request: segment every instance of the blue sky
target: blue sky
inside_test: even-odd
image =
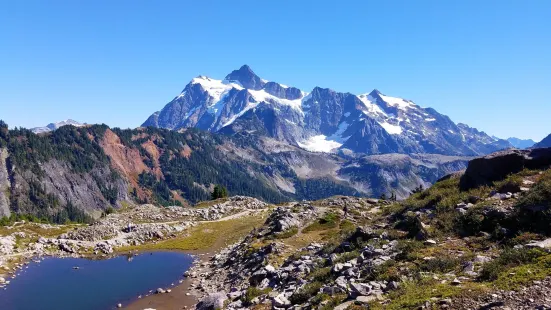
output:
[[[364,93],[376,88],[385,94],[410,99],[423,106],[430,106],[447,115],[457,122],[463,122],[500,137],[514,136],[539,140],[551,132],[551,17],[551,1],[343,1],[122,1],[58,1],[14,1],[0,0],[0,117],[11,126],[33,127],[68,118],[90,123],[103,123],[124,128],[138,126],[153,112],[160,109],[184,88],[193,77],[201,74],[221,79],[232,70],[246,63],[263,78],[309,90],[316,86],[327,87],[343,92]]]

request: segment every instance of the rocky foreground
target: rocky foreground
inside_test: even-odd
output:
[[[187,273],[191,280],[190,293],[201,298],[196,309],[477,309],[551,309],[551,244],[548,216],[551,173],[547,169],[549,160],[514,152],[505,158],[499,155],[477,160],[478,165],[497,166],[501,169],[471,169],[466,175],[458,174],[442,180],[429,190],[418,193],[401,203],[349,197],[337,197],[314,202],[293,203],[274,209],[263,226],[253,231],[240,242],[223,249],[206,263],[199,264]],[[504,160],[510,163],[508,167],[500,164]]]
[[[242,235],[238,242],[210,249],[211,255],[201,256],[186,274],[186,298],[197,300],[196,309],[511,309],[551,309],[551,231],[550,227],[551,173],[547,162],[539,161],[528,169],[522,169],[539,157],[517,153],[512,159],[522,161],[523,165],[508,165],[520,168],[513,171],[468,169],[465,175],[457,174],[442,180],[429,189],[415,193],[404,202],[340,196],[316,201],[293,202],[274,206],[249,197],[234,197],[191,208],[174,207],[160,208],[150,205],[139,206],[108,215],[89,226],[57,226],[23,223],[3,228],[0,240],[0,264],[7,273],[0,278],[0,285],[5,286],[24,264],[23,257],[58,256],[109,256],[123,249],[136,249],[168,240],[185,240],[194,236],[196,226],[241,218],[260,223]],[[490,166],[503,159],[498,156],[478,160],[477,165]],[[228,241],[224,232],[203,228],[200,233],[220,234],[217,238]],[[157,309],[185,308],[187,306],[170,304]],[[156,292],[161,296],[175,292],[160,288]]]

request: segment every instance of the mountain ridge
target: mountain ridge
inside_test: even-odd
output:
[[[377,197],[394,193],[398,199],[408,197],[412,190],[421,186],[427,187],[446,174],[464,169],[470,157],[418,154],[347,155],[326,153],[313,153],[274,138],[239,132],[230,136],[189,128],[174,131],[152,128],[124,129],[110,128],[105,125],[93,125],[80,127],[64,126],[54,131],[38,135],[29,130],[19,128],[10,130],[1,122],[0,131],[0,216],[31,215],[51,222],[82,221],[98,216],[109,207],[119,208],[128,203],[153,203],[159,205],[186,205],[209,199],[213,187],[218,184],[225,186],[232,195],[247,195],[274,203],[304,199],[315,200],[334,195],[365,196]]]
[[[470,156],[486,154],[499,150],[514,147],[507,141],[494,139],[485,133],[463,124],[456,124],[448,117],[431,108],[423,108],[409,100],[385,95],[377,89],[367,93],[357,95],[335,91],[329,88],[314,87],[309,93],[297,88],[261,79],[249,66],[245,65],[233,71],[222,80],[201,76],[195,78],[171,101],[161,110],[152,114],[142,125],[173,130],[192,127],[210,131],[232,134],[242,131],[257,132],[312,151],[335,152],[346,149],[356,153],[372,154],[395,153],[433,153],[445,155],[461,155]]]
[[[40,133],[44,133],[53,131],[58,129],[61,127],[69,125],[73,126],[78,127],[86,126],[88,124],[78,122],[74,120],[70,119],[67,119],[62,121],[53,123],[49,123],[48,125],[41,127],[36,127],[29,129],[33,132],[38,134]]]

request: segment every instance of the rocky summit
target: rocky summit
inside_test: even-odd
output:
[[[275,82],[265,80],[256,75],[250,67],[246,65],[233,71],[222,80],[201,76],[194,78],[182,91],[160,111],[152,115],[141,125],[176,130],[191,127],[227,134],[252,133],[277,139],[310,151],[323,152],[351,151],[356,153],[373,154],[401,153],[405,154],[424,153],[473,156],[513,147],[507,140],[497,139],[464,124],[456,124],[448,117],[431,108],[424,108],[409,100],[386,95],[377,90],[358,95],[335,91],[328,88],[316,87],[309,92]]]

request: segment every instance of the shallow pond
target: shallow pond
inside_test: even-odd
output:
[[[118,303],[126,305],[140,295],[146,295],[151,290],[171,288],[171,284],[177,285],[183,273],[191,267],[193,259],[190,255],[174,252],[150,252],[132,256],[123,256],[102,260],[94,260],[79,258],[47,258],[39,263],[32,262],[28,267],[18,272],[18,276],[14,279],[8,279],[12,282],[4,290],[0,290],[0,310],[47,310],[51,309],[62,310],[67,309],[94,310],[115,309]]]

